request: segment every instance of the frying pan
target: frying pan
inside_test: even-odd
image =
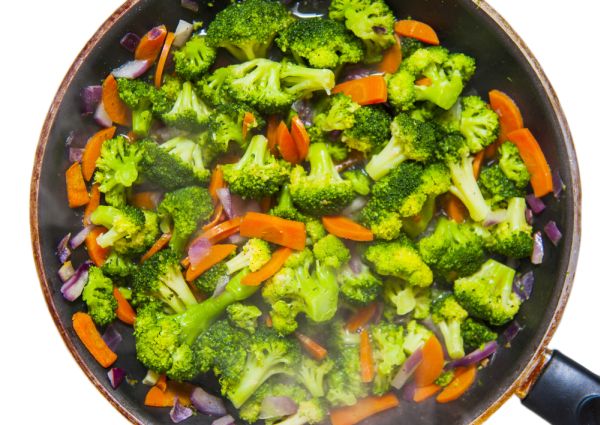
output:
[[[524,330],[512,341],[510,349],[502,349],[494,356],[490,366],[479,372],[477,384],[461,400],[445,405],[439,405],[432,401],[419,404],[404,403],[396,410],[385,412],[367,420],[364,424],[431,423],[460,424],[481,423],[513,394],[519,395],[525,405],[552,424],[600,424],[600,378],[557,351],[548,351],[547,346],[560,320],[572,286],[579,248],[581,195],[577,159],[566,120],[554,91],[535,58],[507,23],[484,0],[429,0],[407,1],[387,0],[399,18],[408,16],[431,23],[446,46],[475,56],[479,68],[468,89],[484,94],[492,87],[509,93],[521,107],[527,125],[537,137],[553,170],[559,170],[567,188],[558,199],[551,199],[546,210],[536,223],[555,220],[565,235],[557,248],[547,243],[543,265],[535,268],[536,285],[532,298],[524,304],[516,319]],[[59,290],[61,284],[57,274],[60,265],[55,254],[56,244],[68,232],[78,232],[81,217],[68,208],[63,182],[68,162],[64,141],[72,130],[90,134],[94,126],[90,118],[80,117],[79,91],[83,86],[101,83],[107,72],[131,58],[117,43],[124,33],[131,31],[141,34],[159,23],[174,29],[179,19],[207,21],[214,12],[202,7],[199,16],[180,8],[177,1],[145,0],[128,0],[107,20],[79,54],[60,87],[47,116],[37,149],[31,187],[31,228],[34,257],[42,288],[52,317],[71,353],[84,372],[97,388],[127,419],[136,424],[170,423],[166,409],[149,409],[142,405],[147,386],[123,384],[116,392],[110,388],[105,371],[93,359],[75,336],[71,323],[71,315],[82,308],[81,304],[64,302]],[[126,337],[119,348],[119,359],[116,365],[125,369],[132,378],[141,379],[146,371],[136,360],[131,330],[117,323],[118,330]],[[303,1],[307,9],[326,9],[328,1]],[[193,423],[209,424],[212,419],[197,416]],[[216,391],[215,382],[203,381],[202,386]],[[83,252],[75,253],[75,262],[83,261]]]

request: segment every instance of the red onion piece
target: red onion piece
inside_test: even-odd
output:
[[[81,113],[85,115],[93,114],[97,107],[101,101],[102,97],[102,86],[96,85],[92,86],[88,86],[83,88],[80,93],[81,99]]]
[[[74,301],[80,296],[87,281],[89,269],[92,265],[92,262],[87,261],[78,268],[73,276],[69,279],[61,286],[60,290],[64,298],[70,301]]]
[[[335,142],[339,141],[340,138],[342,134],[342,131],[340,130],[333,130],[327,134],[328,139],[331,141]]]
[[[191,409],[180,404],[178,397],[175,397],[175,401],[173,406],[170,412],[170,416],[171,420],[175,423],[179,423],[187,419],[193,415],[193,411]]]
[[[517,294],[521,300],[528,300],[532,294],[534,282],[535,280],[533,272],[529,271],[516,279],[513,284],[513,292]]]
[[[374,69],[367,68],[358,66],[353,67],[347,67],[338,82],[339,83],[364,78],[371,75],[381,73]]]
[[[223,205],[224,211],[228,218],[234,218],[234,214],[232,204],[232,196],[230,190],[227,188],[221,188],[216,190],[216,193],[222,205]]]
[[[559,170],[555,170],[552,174],[553,188],[553,193],[555,197],[555,198],[559,198],[562,192],[565,188],[566,187],[564,183],[560,174]]]
[[[217,194],[223,206],[225,212],[228,218],[233,218],[243,216],[248,212],[261,212],[259,203],[254,200],[245,200],[239,196],[231,193],[228,188],[222,188],[217,190]]]
[[[529,206],[535,215],[539,214],[545,210],[546,206],[544,202],[539,198],[535,197],[535,195],[534,194],[530,194],[526,196],[526,201]]]
[[[225,276],[220,277],[218,282],[212,295],[212,297],[216,297],[220,295],[224,292],[226,287],[230,280],[230,277],[227,275],[223,275]]]
[[[112,388],[117,389],[123,381],[126,375],[125,370],[121,368],[113,368],[109,370],[107,374]]]
[[[406,401],[413,402],[417,387],[414,381],[410,382],[404,386],[404,388],[402,392],[402,399]]]
[[[64,264],[69,258],[71,254],[71,250],[69,249],[68,244],[72,233],[68,233],[68,234],[64,236],[58,244],[56,253],[61,264]]]
[[[73,237],[70,241],[69,245],[71,249],[77,249],[85,240],[87,236],[95,227],[95,225],[89,225],[85,227]]]
[[[544,252],[543,239],[540,231],[534,233],[533,237],[534,239],[534,243],[533,250],[531,258],[531,263],[535,265],[539,265],[543,262]]]
[[[511,342],[522,329],[520,325],[517,321],[513,321],[506,329],[502,335],[503,340],[507,343]]]
[[[231,236],[227,239],[228,243],[240,246],[241,245],[242,245],[248,241],[248,238],[242,236],[238,233],[235,234]]]
[[[235,424],[235,420],[231,415],[227,415],[227,416],[222,417],[213,421],[211,425],[233,425]]]
[[[106,329],[102,337],[103,340],[110,349],[114,352],[118,347],[123,340],[122,336],[117,330],[115,326],[111,324]]]
[[[73,147],[69,148],[69,163],[80,162],[82,159],[85,148],[76,148]]]
[[[198,12],[199,10],[199,5],[196,1],[190,0],[181,0],[181,7],[185,9],[189,10],[193,12]]]
[[[295,414],[298,410],[298,406],[296,402],[289,397],[281,396],[268,396],[263,399],[260,410],[259,419],[268,419],[279,418]]]
[[[358,253],[356,248],[352,249],[351,250],[351,256],[350,260],[348,264],[350,269],[356,275],[360,274],[364,267],[360,254]]]
[[[68,148],[84,148],[86,145],[88,140],[88,136],[82,132],[73,130],[74,131],[70,131],[65,141],[65,146]]]
[[[128,62],[124,64],[112,71],[113,77],[118,78],[135,79],[143,75],[152,65],[151,61],[145,60],[134,60]]]
[[[192,34],[193,30],[193,25],[188,22],[184,20],[179,20],[179,21],[174,34],[174,40],[172,45],[176,47],[181,47],[188,41]]]
[[[136,49],[139,44],[141,39],[140,38],[137,34],[130,32],[128,32],[122,37],[120,41],[120,45],[127,50],[133,53]]]
[[[66,261],[61,267],[58,271],[58,274],[61,279],[62,282],[65,282],[71,278],[75,273],[75,271],[72,265],[71,261]]]
[[[188,250],[188,255],[190,262],[191,266],[194,266],[200,262],[209,252],[212,245],[211,245],[210,241],[206,238],[198,238],[191,244]]]
[[[305,99],[300,99],[292,104],[292,109],[298,113],[298,116],[305,126],[309,127],[313,125],[313,118],[314,112],[312,107],[310,103]]]
[[[195,408],[201,413],[211,416],[221,417],[227,414],[224,402],[221,398],[215,396],[208,393],[201,388],[197,386],[192,393],[190,399]]]
[[[108,115],[106,111],[102,102],[101,101],[98,105],[94,114],[94,119],[99,125],[104,127],[107,128],[112,126],[112,120]]]
[[[394,388],[399,389],[403,387],[413,374],[417,368],[423,361],[423,352],[421,348],[413,353],[404,363],[401,368],[393,379],[391,384]]]
[[[548,223],[544,226],[544,231],[552,243],[556,246],[558,246],[558,244],[562,238],[563,236],[556,223],[556,222],[551,220],[551,221],[546,222]]]
[[[451,362],[446,366],[446,370],[454,369],[460,367],[466,367],[471,365],[476,364],[489,357],[497,351],[499,347],[498,341],[492,341],[484,345],[481,349],[476,350],[462,358]]]
[[[525,212],[525,216],[526,220],[529,225],[532,225],[533,223],[534,216],[532,211],[530,208],[526,208]]]

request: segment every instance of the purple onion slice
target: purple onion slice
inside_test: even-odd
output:
[[[534,217],[533,212],[530,208],[526,208],[525,213],[525,217],[528,224],[531,225],[533,224]]]
[[[544,202],[539,198],[537,198],[534,194],[530,194],[526,196],[526,201],[529,206],[535,215],[539,214],[545,210],[546,206]]]
[[[64,298],[70,301],[74,301],[80,296],[87,281],[89,272],[89,268],[93,265],[90,261],[87,261],[78,268],[73,276],[63,284],[60,290]]]
[[[182,405],[177,397],[175,397],[175,401],[173,406],[170,412],[170,416],[171,420],[175,423],[179,423],[187,419],[193,415],[193,411],[189,408]]]
[[[406,401],[413,402],[417,387],[415,382],[411,381],[403,387],[402,395],[402,399]]]
[[[102,337],[103,340],[110,349],[115,352],[120,344],[123,340],[123,338],[114,325],[110,324],[106,329]]]
[[[213,421],[211,425],[233,425],[235,424],[235,420],[231,415],[227,415]]]
[[[81,99],[81,113],[85,115],[93,114],[96,109],[101,101],[102,97],[102,87],[98,85],[94,85],[92,86],[88,86],[83,88],[80,93]]]
[[[113,389],[117,389],[121,384],[125,378],[126,374],[125,370],[121,368],[112,368],[107,372],[108,378]]]
[[[191,244],[188,250],[188,255],[190,262],[191,266],[198,264],[209,252],[212,245],[211,245],[210,241],[206,238],[198,238]]]
[[[506,220],[507,216],[507,210],[503,209],[499,209],[499,210],[492,211],[485,219],[483,223],[483,227],[488,227],[493,226],[502,222]]]
[[[540,231],[534,233],[533,237],[534,241],[533,251],[531,257],[531,263],[535,265],[539,265],[543,262],[544,252],[543,238]]]
[[[122,37],[120,41],[120,45],[127,50],[133,53],[135,51],[141,40],[139,36],[137,34],[130,32],[128,32]]]
[[[403,387],[413,374],[417,368],[423,361],[423,353],[421,348],[419,348],[405,361],[401,368],[393,379],[391,384],[394,388],[399,389]]]
[[[214,291],[212,295],[212,297],[216,297],[223,293],[224,292],[226,287],[230,280],[230,277],[227,275],[225,275],[220,277],[218,281]]]
[[[509,325],[503,333],[502,336],[503,340],[507,343],[511,342],[517,335],[522,329],[521,325],[515,320]]]
[[[446,371],[460,367],[466,367],[471,365],[476,364],[489,357],[497,351],[499,347],[497,341],[492,341],[484,345],[481,349],[476,350],[462,358],[449,363],[446,367]]]
[[[76,249],[83,244],[83,243],[88,235],[95,227],[94,225],[89,225],[85,227],[72,238],[71,239],[69,245],[71,249]]]
[[[199,6],[198,2],[191,0],[181,0],[181,7],[185,9],[189,10],[193,12],[198,12],[199,10]]]
[[[223,205],[224,211],[228,218],[234,218],[234,214],[232,202],[232,196],[230,190],[227,188],[221,188],[217,189],[216,193],[222,205]]]
[[[291,398],[283,396],[269,396],[264,398],[260,408],[259,419],[270,419],[279,418],[295,414],[298,410],[298,404]]]
[[[152,62],[148,60],[134,60],[128,62],[124,64],[112,71],[113,77],[118,78],[135,79],[141,76],[152,66]]]
[[[518,278],[514,280],[513,287],[513,291],[518,295],[520,299],[524,301],[529,299],[532,293],[535,279],[534,276],[533,271],[529,271]]]
[[[79,162],[83,159],[84,148],[80,148],[70,147],[69,150],[69,161],[70,163]]]
[[[108,115],[106,111],[102,102],[101,101],[98,105],[94,114],[94,119],[99,125],[104,127],[107,128],[112,126],[112,120]]]
[[[201,413],[211,416],[221,417],[227,414],[224,402],[221,398],[215,396],[208,393],[201,388],[197,386],[192,393],[190,399],[195,408]]]
[[[58,244],[56,253],[60,262],[63,264],[68,260],[71,254],[71,250],[69,249],[68,244],[72,233],[68,233],[68,234],[64,236]]]
[[[553,188],[553,193],[555,197],[555,198],[559,198],[562,192],[565,188],[566,187],[564,183],[560,174],[559,170],[555,170],[552,174]]]
[[[558,246],[558,244],[562,238],[563,236],[556,223],[557,222],[550,220],[544,227],[544,231],[552,243],[556,246]]]
[[[66,261],[61,267],[58,271],[58,274],[62,281],[63,282],[65,282],[71,278],[75,273],[75,271],[72,265],[71,261]]]

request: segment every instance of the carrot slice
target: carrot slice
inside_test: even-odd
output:
[[[252,286],[257,286],[277,273],[282,268],[286,261],[293,251],[289,248],[283,247],[274,252],[268,262],[263,267],[256,271],[250,273],[243,277],[242,282],[243,285]]]
[[[186,280],[189,282],[193,281],[210,268],[226,258],[237,249],[237,246],[232,244],[223,244],[219,245],[213,245],[205,256],[196,264],[190,265],[186,272]]]
[[[113,294],[117,302],[117,306],[116,313],[118,319],[127,324],[132,325],[134,324],[136,318],[136,314],[134,310],[128,301],[124,297],[121,293],[118,288],[114,287],[113,290]]]
[[[108,230],[103,227],[96,227],[90,231],[85,240],[86,247],[88,252],[88,255],[92,261],[96,266],[101,267],[105,262],[108,255],[110,251],[109,248],[103,248],[98,245],[96,241],[97,237],[106,232]]]
[[[70,208],[76,208],[87,204],[90,200],[90,199],[83,176],[81,166],[79,162],[75,162],[67,169],[65,174],[68,203]]]
[[[156,209],[157,205],[157,196],[156,192],[138,192],[133,194],[132,194],[129,200],[132,205],[136,207],[145,209],[152,210]]]
[[[192,385],[170,381],[166,385],[166,387],[163,391],[158,385],[153,386],[148,392],[143,403],[147,406],[154,407],[172,407],[175,402],[175,398],[177,398],[180,404],[186,406],[190,406],[191,404],[190,396],[194,388]]]
[[[354,425],[369,417],[381,412],[391,409],[399,405],[399,401],[395,394],[389,393],[382,396],[371,396],[361,399],[355,405],[333,409],[330,413],[330,418],[332,425]]]
[[[248,131],[255,127],[257,123],[256,119],[252,112],[247,111],[249,112],[246,112],[243,118],[242,127],[242,131],[243,139],[247,139],[246,138]]]
[[[117,356],[105,343],[97,329],[92,319],[87,313],[81,312],[76,312],[72,317],[73,329],[83,344],[89,352],[100,365],[106,368],[112,365],[117,360]]]
[[[350,332],[354,333],[359,329],[364,327],[374,316],[377,310],[377,303],[374,302],[370,304],[357,310],[355,314],[351,317],[346,326],[346,329]]]
[[[90,181],[96,168],[96,160],[100,157],[102,145],[103,145],[104,141],[111,139],[114,135],[117,128],[113,126],[99,131],[92,136],[87,142],[82,157],[82,170],[83,176],[86,181]]]
[[[299,155],[299,160],[302,161],[307,157],[309,149],[310,142],[310,138],[303,123],[298,116],[293,116],[291,123],[291,135],[296,147],[296,149]]]
[[[203,231],[207,231],[214,227],[220,223],[223,217],[224,209],[223,205],[220,202],[215,209],[215,211],[212,220],[201,228]]]
[[[424,387],[433,384],[442,372],[444,365],[444,354],[443,349],[438,339],[433,334],[424,345],[422,350],[423,354],[423,360],[416,370],[414,376],[416,385],[419,387]]]
[[[84,214],[83,222],[84,226],[91,225],[90,217],[92,213],[96,210],[100,203],[100,193],[98,184],[93,184],[90,193],[90,199],[85,209]]]
[[[458,223],[463,223],[469,215],[467,210],[462,201],[454,195],[449,194],[445,197],[443,208],[449,218]]]
[[[359,348],[360,358],[361,380],[365,383],[372,382],[374,378],[375,372],[374,367],[373,354],[369,334],[367,330],[363,329],[360,333],[360,341]]]
[[[379,63],[378,68],[379,71],[385,73],[392,74],[397,72],[403,59],[402,55],[401,44],[400,40],[397,35],[395,37],[396,43],[386,50],[384,53],[382,61]]]
[[[436,397],[436,401],[440,403],[447,403],[455,400],[461,397],[472,385],[475,381],[477,370],[476,365],[471,365],[461,373],[457,373],[451,383]]]
[[[290,132],[287,127],[284,121],[281,121],[277,129],[277,144],[281,155],[283,159],[293,164],[299,163],[300,159],[299,153],[295,143]]]
[[[208,189],[211,196],[214,202],[216,203],[220,202],[217,194],[217,190],[225,187],[225,185],[222,168],[218,164],[212,172],[211,178]]]
[[[305,224],[297,221],[288,220],[260,213],[250,212],[241,220],[240,231],[241,236],[253,238],[259,238],[272,243],[298,250],[304,249],[306,241],[306,233]]]
[[[143,263],[161,250],[168,244],[171,239],[172,235],[169,233],[164,233],[140,259],[140,263]]]
[[[125,126],[130,126],[131,122],[131,114],[129,109],[121,99],[120,99],[118,91],[118,84],[115,78],[112,74],[110,74],[104,81],[102,87],[102,102],[106,112],[113,122]]]
[[[311,338],[296,331],[295,335],[298,340],[304,349],[306,349],[311,356],[315,359],[320,361],[324,359],[328,355],[327,349],[322,346]]]
[[[431,86],[432,84],[432,80],[426,76],[415,81],[415,85],[420,86]]]
[[[441,386],[434,384],[430,385],[416,388],[413,398],[413,401],[419,403],[428,399],[437,393],[441,390]]]
[[[154,83],[156,88],[160,88],[162,84],[163,75],[165,66],[168,58],[171,47],[175,38],[175,33],[170,32],[166,35],[165,39],[157,66],[156,70]]]
[[[401,36],[414,38],[427,44],[434,45],[439,45],[440,43],[439,39],[434,29],[429,25],[419,21],[413,20],[401,20],[396,22],[394,28],[396,33]]]
[[[242,221],[242,217],[237,217],[230,220],[221,223],[211,228],[203,233],[197,238],[195,240],[199,238],[205,238],[209,240],[213,244],[221,241],[238,232],[240,228],[240,224]]]
[[[479,151],[475,156],[473,162],[473,172],[476,179],[478,179],[480,174],[482,163],[485,155],[485,151]]]
[[[328,232],[340,238],[356,241],[372,241],[374,238],[373,234],[370,230],[346,217],[342,216],[329,216],[322,218],[323,225]]]
[[[553,191],[553,183],[551,171],[544,154],[539,144],[529,129],[524,128],[512,132],[507,135],[508,139],[516,145],[523,160],[531,176],[531,183],[536,197],[540,198]]]
[[[161,25],[150,30],[143,36],[135,51],[135,60],[147,60],[154,63],[158,57],[168,32],[165,25]]]
[[[510,132],[524,128],[524,121],[520,109],[513,100],[505,93],[498,90],[493,90],[489,92],[490,107],[498,114],[500,122],[500,127],[499,142],[502,143],[510,139],[507,137]]]
[[[167,388],[167,378],[165,374],[161,374],[155,385],[157,388],[164,392]]]
[[[354,102],[364,106],[374,104],[383,103],[387,101],[387,85],[383,75],[373,75],[364,78],[348,81],[337,85],[333,88],[332,93],[343,93],[352,98]]]
[[[277,148],[277,133],[280,121],[275,115],[268,116],[267,127],[267,131],[268,147],[270,151],[274,155],[278,153]]]

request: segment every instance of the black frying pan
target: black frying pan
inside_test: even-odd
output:
[[[478,71],[470,87],[482,94],[494,87],[509,93],[521,107],[527,125],[537,137],[553,170],[560,170],[567,188],[558,200],[552,199],[537,223],[555,220],[565,235],[557,249],[547,243],[544,263],[535,269],[536,285],[532,298],[524,304],[517,320],[524,328],[508,349],[500,349],[490,366],[479,373],[477,385],[458,401],[445,405],[426,402],[419,405],[404,403],[399,408],[366,420],[366,424],[431,423],[457,424],[481,422],[490,415],[514,392],[523,399],[523,403],[553,424],[600,424],[600,378],[558,353],[548,351],[546,347],[562,315],[573,281],[580,239],[580,184],[576,156],[566,120],[551,86],[537,62],[521,40],[501,17],[482,0],[423,0],[403,1],[387,0],[399,17],[409,16],[431,23],[447,47],[465,52],[477,58]],[[70,318],[75,311],[81,310],[81,304],[64,302],[59,290],[60,284],[57,272],[60,265],[55,254],[56,243],[68,232],[78,232],[81,221],[67,206],[63,175],[68,165],[64,141],[71,130],[91,130],[94,126],[90,118],[81,118],[79,112],[79,90],[87,85],[100,83],[107,73],[130,58],[117,42],[128,30],[142,34],[159,23],[174,29],[179,19],[205,20],[211,17],[203,6],[200,17],[180,8],[177,1],[145,0],[129,0],[112,15],[86,46],[69,71],[55,98],[42,131],[33,172],[31,191],[31,226],[34,255],[43,290],[52,316],[69,349],[86,374],[110,402],[133,423],[171,423],[166,409],[146,409],[142,402],[148,387],[123,384],[116,392],[109,387],[105,371],[91,357],[73,333]],[[117,324],[126,339],[119,349],[117,366],[123,367],[133,378],[141,379],[146,371],[135,359],[134,345],[130,329]],[[313,0],[311,7],[326,8],[327,2]],[[199,416],[193,422],[210,424],[212,419]],[[213,388],[214,383],[203,382],[203,386]]]

